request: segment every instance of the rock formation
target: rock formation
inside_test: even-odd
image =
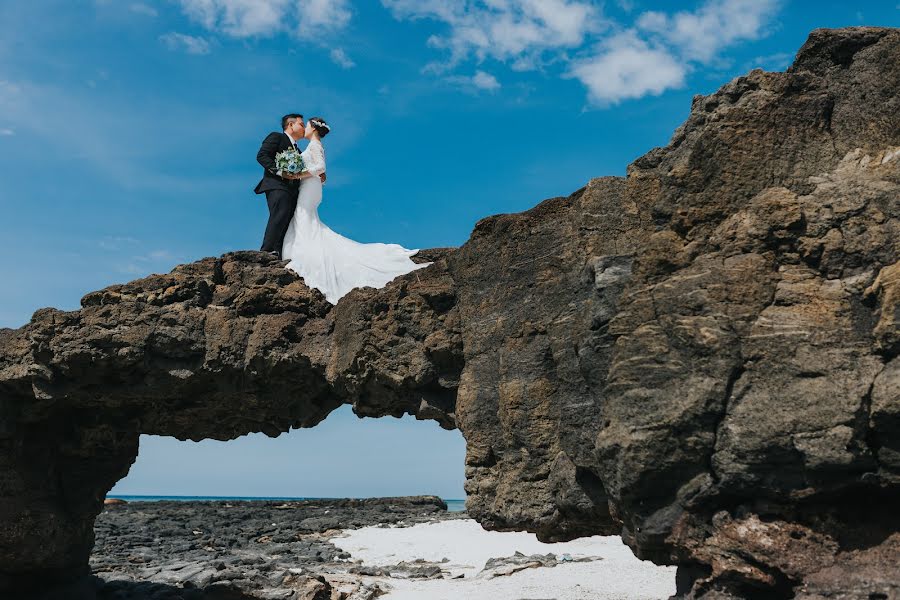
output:
[[[405,497],[288,501],[191,501],[135,502],[108,507],[98,515],[94,528],[96,539],[90,562],[94,577],[80,580],[81,587],[92,591],[98,599],[133,600],[160,600],[167,597],[188,600],[258,599],[265,600],[370,600],[384,594],[384,586],[364,580],[353,575],[393,576],[399,578],[444,577],[443,565],[422,560],[394,565],[389,569],[368,566],[335,544],[335,534],[365,527],[395,525],[399,527],[467,518],[466,512],[447,512],[446,502],[434,496]],[[92,594],[74,595],[70,584],[55,594],[65,600],[80,600]]]
[[[257,431],[272,435],[316,424],[345,402],[360,416],[410,415],[460,429],[466,440],[467,511],[489,529],[529,529],[548,541],[601,533],[621,535],[639,557],[679,566],[679,593],[695,598],[888,598],[900,593],[900,197],[900,31],[888,29],[815,30],[786,73],[753,72],[694,102],[690,116],[668,144],[634,161],[625,178],[599,178],[566,198],[551,199],[526,212],[483,219],[462,247],[421,252],[433,265],[398,279],[384,289],[356,289],[333,307],[278,262],[257,252],[233,253],[90,294],[79,311],[40,310],[25,328],[0,331],[0,587],[25,588],[85,573],[93,540],[92,525],[106,493],[134,462],[140,433],[226,440]]]

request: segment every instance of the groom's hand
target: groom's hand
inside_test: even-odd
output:
[[[321,182],[324,184],[326,182],[327,176],[326,178],[326,173],[323,173],[319,175]]]

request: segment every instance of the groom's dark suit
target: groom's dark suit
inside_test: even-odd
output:
[[[276,251],[280,256],[285,235],[296,208],[297,203],[300,180],[291,180],[285,179],[276,174],[277,170],[275,158],[278,153],[295,146],[290,137],[283,132],[273,132],[268,135],[263,142],[257,155],[257,161],[264,167],[264,176],[255,189],[256,194],[265,193],[269,210],[269,217],[261,250],[269,252]]]

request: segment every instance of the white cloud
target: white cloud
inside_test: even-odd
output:
[[[342,48],[333,48],[330,53],[330,57],[333,62],[345,69],[349,69],[355,67],[355,63],[345,52]]]
[[[495,76],[478,70],[472,80],[472,82],[477,88],[485,90],[492,91],[499,89],[501,86]]]
[[[160,36],[159,40],[171,50],[183,50],[189,54],[200,55],[210,54],[210,45],[208,41],[203,38],[182,34],[175,32],[171,32]]]
[[[472,76],[452,76],[445,78],[449,82],[458,85],[467,90],[472,92],[483,91],[493,92],[500,89],[501,85],[494,75],[479,70]]]
[[[593,1],[571,0],[381,0],[397,19],[429,19],[441,22],[450,28],[445,35],[432,35],[428,42],[429,46],[449,52],[449,59],[444,63],[433,63],[432,70],[438,71],[452,67],[472,56],[479,61],[489,58],[516,63],[520,66],[539,64],[539,56],[548,51],[560,51],[581,46],[587,34],[597,30],[602,26],[600,11]]]
[[[658,95],[669,89],[681,87],[684,83],[687,68],[680,63],[665,49],[652,47],[637,36],[635,32],[629,31],[615,36],[603,43],[595,56],[577,61],[572,64],[567,76],[578,79],[587,87],[590,101],[600,105],[615,104],[623,100],[639,98],[648,95]]]
[[[352,16],[349,7],[349,0],[299,0],[299,18],[296,33],[302,38],[310,39],[322,34],[333,33],[346,27]]]
[[[496,77],[478,68],[473,76],[446,75],[469,61],[480,67],[488,61],[502,62],[514,71],[558,69],[564,76],[584,82],[592,102],[604,105],[655,94],[684,85],[685,76],[698,65],[713,62],[729,45],[762,37],[784,0],[705,0],[696,10],[671,12],[645,11],[630,25],[613,22],[602,14],[602,0],[380,0],[396,19],[436,22],[438,28],[426,44],[441,53],[440,59],[425,65],[424,71],[442,74],[445,79],[475,90],[495,91],[502,87]],[[321,38],[346,29],[352,19],[351,0],[177,0],[190,17],[211,31],[238,38],[275,35],[285,32],[330,48]],[[194,53],[209,52],[209,43],[199,37],[196,45],[185,39],[173,38],[168,43]],[[328,50],[331,60],[345,69],[356,65],[341,46]],[[625,13],[634,9],[634,0],[615,0]]]
[[[132,3],[129,8],[132,12],[143,15],[151,17],[158,17],[158,11],[154,8],[146,4],[142,3]]]
[[[209,30],[238,38],[259,36],[266,37],[287,31],[294,32],[297,36],[308,39],[324,33],[332,33],[346,27],[352,16],[349,0],[178,0],[186,14]]]
[[[658,35],[676,48],[684,59],[708,63],[724,48],[739,41],[758,39],[765,33],[765,28],[780,7],[782,0],[709,0],[695,12],[682,11],[672,15],[654,11],[642,13],[636,24],[641,29]]]
[[[694,11],[667,12],[651,11],[642,13],[631,27],[610,20],[602,14],[600,0],[381,0],[383,5],[398,19],[437,21],[444,29],[428,38],[428,46],[446,53],[445,60],[426,64],[425,71],[444,73],[472,60],[480,65],[489,60],[504,62],[514,71],[548,70],[555,64],[562,64],[564,77],[576,78],[586,85],[591,102],[607,106],[625,99],[657,94],[684,85],[686,75],[699,63],[710,63],[727,47],[741,41],[761,38],[783,0],[706,0]],[[499,82],[482,79],[479,87],[472,77],[454,76],[447,79],[485,89],[499,89]],[[634,10],[633,0],[615,0],[623,12]]]
[[[289,0],[179,0],[188,16],[210,30],[224,33],[236,37],[245,37],[271,33],[285,28],[283,21],[290,6]]]
[[[12,129],[7,128],[3,128],[1,129],[0,130],[0,136],[4,137],[13,136],[15,135],[15,131]]]

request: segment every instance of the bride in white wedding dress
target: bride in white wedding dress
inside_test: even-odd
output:
[[[305,136],[309,141],[308,147],[301,153],[305,166],[296,209],[285,236],[282,251],[282,258],[290,261],[287,266],[303,277],[306,284],[321,291],[329,303],[334,304],[353,288],[367,286],[380,288],[398,276],[427,266],[433,263],[415,263],[410,259],[419,249],[407,249],[397,244],[373,243],[360,243],[336,233],[321,221],[318,214],[318,207],[321,202],[323,189],[319,175],[325,171],[325,153],[322,140],[330,131],[328,124],[321,117],[308,120]]]

